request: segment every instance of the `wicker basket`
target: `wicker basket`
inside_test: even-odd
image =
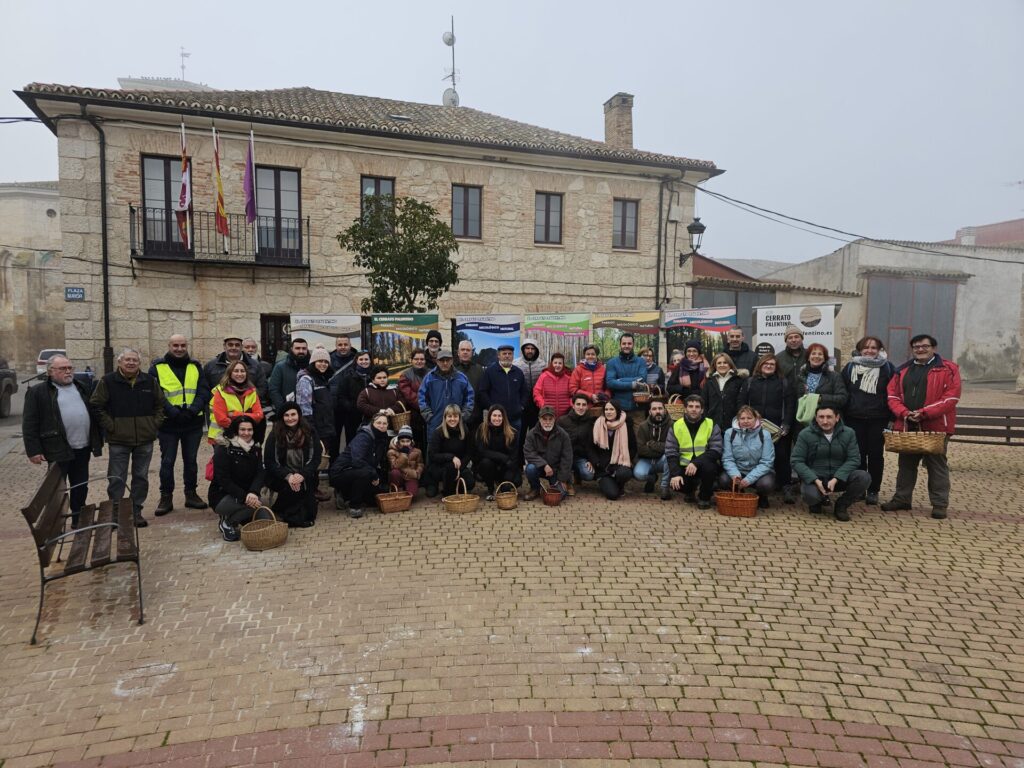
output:
[[[887,430],[883,432],[884,448],[889,452],[915,454],[945,454],[947,433],[941,432],[905,431]]]
[[[588,416],[596,419],[602,417],[604,413],[604,403],[600,404],[588,406],[587,413]]]
[[[400,489],[394,484],[390,484],[391,492],[381,493],[376,495],[376,503],[381,513],[390,513],[406,511],[410,508],[413,498],[412,494]]]
[[[289,530],[288,525],[277,520],[273,512],[269,507],[262,506],[258,509],[266,509],[271,515],[271,520],[261,519],[256,521],[255,516],[258,510],[254,511],[254,519],[240,528],[241,540],[246,549],[253,551],[263,551],[281,546],[287,541]]]
[[[645,404],[649,403],[653,395],[651,387],[645,383],[641,383],[641,387],[633,391],[633,399],[636,404]]]
[[[389,425],[392,430],[397,431],[403,427],[411,424],[412,413],[400,399],[396,404],[402,410],[389,416]]]
[[[553,484],[546,484],[542,491],[542,500],[545,505],[554,507],[560,505],[562,500],[562,492]]]
[[[494,498],[498,508],[504,510],[511,510],[517,508],[518,504],[518,491],[513,483],[506,481],[498,485]],[[508,485],[512,490],[503,492],[501,488]]]
[[[672,394],[666,403],[666,410],[670,418],[675,421],[684,417],[685,413],[685,403],[683,398],[677,394]]]
[[[475,494],[468,494],[465,480],[460,476],[456,482],[456,494],[441,498],[446,511],[452,513],[470,513],[475,512],[478,508],[480,500],[480,496]],[[462,492],[459,494],[459,485],[461,484]]]
[[[738,490],[738,481],[733,479],[732,491],[720,491],[716,493],[716,503],[719,514],[727,516],[742,517],[756,517],[758,505],[758,496],[754,493],[745,493]]]
[[[318,471],[322,472],[328,470],[330,466],[330,456],[322,440],[320,443],[322,453]]]

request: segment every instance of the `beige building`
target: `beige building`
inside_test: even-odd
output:
[[[19,369],[34,371],[39,349],[64,347],[64,278],[62,272],[60,207],[57,181],[0,183],[0,356]]]
[[[442,107],[298,88],[269,91],[152,92],[32,84],[18,94],[58,137],[66,284],[85,287],[86,302],[66,305],[66,343],[73,358],[102,364],[103,353],[124,344],[139,344],[147,355],[160,353],[172,331],[190,335],[197,356],[213,355],[226,333],[262,337],[265,352],[277,346],[289,313],[356,313],[369,288],[335,238],[359,215],[363,195],[387,192],[432,203],[459,239],[460,282],[440,302],[442,322],[458,313],[527,312],[646,309],[689,306],[692,267],[679,267],[674,245],[687,242],[686,224],[693,219],[693,185],[720,173],[713,163],[635,150],[632,145],[632,95],[618,93],[605,103],[606,141],[584,139],[462,107]],[[180,123],[184,120],[191,163],[196,246],[189,251],[180,240],[171,207],[180,186]],[[226,241],[213,233],[212,124],[220,134],[222,175],[232,234]],[[255,132],[259,235],[244,223],[243,175],[250,128]]]

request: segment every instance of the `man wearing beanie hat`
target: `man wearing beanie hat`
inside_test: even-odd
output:
[[[436,330],[431,330],[427,332],[425,343],[427,354],[427,366],[428,370],[435,369],[437,362],[437,356],[443,343],[443,339],[441,333]]]
[[[795,378],[798,371],[807,361],[807,354],[804,344],[804,334],[797,326],[791,325],[786,328],[784,336],[785,348],[775,355],[779,373],[782,377],[787,378],[795,383]]]

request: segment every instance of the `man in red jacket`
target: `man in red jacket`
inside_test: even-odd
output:
[[[895,417],[894,430],[915,430],[946,433],[946,445],[955,428],[956,407],[961,395],[961,378],[957,364],[941,358],[936,352],[937,340],[928,334],[918,334],[910,340],[912,359],[900,366],[888,385],[888,405]],[[899,453],[896,488],[892,499],[881,506],[882,511],[910,510],[919,465],[923,459],[928,474],[928,488],[932,509],[931,518],[946,519],[949,496],[950,478],[945,450],[940,454]]]

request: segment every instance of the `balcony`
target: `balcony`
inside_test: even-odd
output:
[[[255,224],[246,224],[245,214],[228,214],[230,235],[225,238],[217,232],[215,212],[211,211],[192,211],[192,249],[187,248],[180,236],[174,211],[163,208],[147,208],[130,205],[129,209],[130,221],[130,249],[134,272],[134,262],[156,261],[203,265],[286,268],[309,270],[310,258],[309,218],[258,217]]]

